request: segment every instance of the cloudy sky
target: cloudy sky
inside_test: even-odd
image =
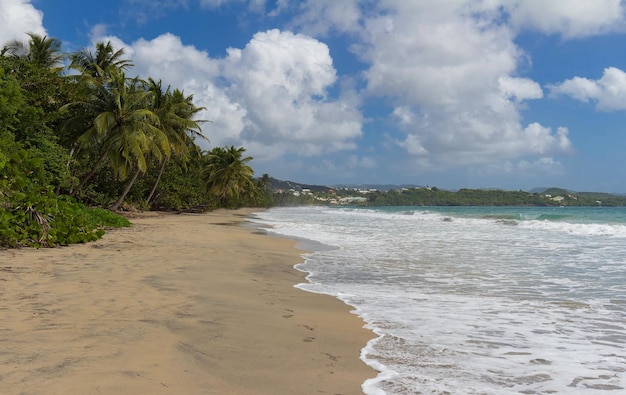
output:
[[[626,192],[626,2],[611,0],[115,0],[95,2],[74,0],[0,0],[0,43],[25,37],[27,31],[62,39],[65,52],[76,51],[100,41],[110,41],[118,48],[124,48],[135,65],[130,74],[159,79],[194,96],[197,105],[207,107],[201,117],[213,121],[204,125],[203,132],[211,141],[204,148],[229,145],[244,146],[255,161],[251,162],[257,174],[267,173],[277,178],[315,184],[368,183],[418,184],[450,188],[481,188],[530,189],[543,186],[557,186],[579,191]]]

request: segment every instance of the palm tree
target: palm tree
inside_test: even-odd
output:
[[[256,186],[255,191],[253,198],[254,202],[258,205],[263,205],[267,206],[271,204],[271,184],[272,184],[270,176],[266,173],[264,173],[261,178],[257,179],[255,183]]]
[[[194,138],[199,137],[209,141],[201,132],[199,123],[204,121],[192,119],[205,108],[197,107],[193,104],[193,95],[185,96],[183,92],[177,89],[172,92],[168,86],[164,91],[160,79],[158,82],[150,78],[148,81],[148,87],[152,94],[152,110],[159,118],[161,130],[166,134],[172,150],[174,154],[180,158],[184,164],[189,160],[190,154],[198,151],[191,149],[195,147]],[[157,179],[152,189],[147,198],[147,203],[150,203],[153,197],[169,159],[167,156],[161,163]]]
[[[140,90],[136,91],[137,85],[131,83],[131,93],[139,93],[138,102],[139,106],[134,110],[135,116],[127,118],[125,127],[121,128],[111,141],[113,146],[111,160],[114,172],[118,175],[121,180],[125,179],[129,168],[136,167],[135,172],[117,201],[110,207],[114,210],[118,210],[140,173],[146,173],[148,168],[147,157],[154,157],[158,161],[163,161],[170,156],[171,148],[167,135],[161,128],[159,116],[151,110],[152,93],[139,83]],[[145,95],[148,102],[143,104],[147,107],[142,108],[142,100]]]
[[[77,86],[86,99],[79,103],[73,103],[67,107],[78,111],[64,124],[64,129],[67,133],[68,145],[71,145],[67,167],[70,167],[73,156],[80,148],[78,138],[93,125],[93,121],[106,101],[108,86],[115,87],[121,83],[117,80],[126,69],[133,66],[131,61],[123,58],[124,49],[115,51],[110,41],[96,43],[95,53],[86,48],[70,55],[71,62],[70,67],[81,74],[68,76],[77,81]],[[70,194],[76,194],[98,169],[98,164],[76,189],[71,188]],[[102,101],[99,105],[94,103],[99,99]],[[106,151],[100,161],[106,158]]]
[[[124,71],[133,66],[131,61],[123,58],[125,52],[123,48],[119,50],[115,51],[110,41],[106,42],[97,42],[95,53],[86,48],[79,52],[76,52],[70,55],[71,63],[70,67],[74,68],[82,74],[88,75],[99,80],[103,80],[112,73]]]
[[[1,52],[4,56],[8,55],[23,58],[34,64],[43,68],[51,69],[61,71],[60,65],[64,57],[61,51],[62,42],[55,38],[45,36],[41,36],[33,33],[27,33],[30,38],[27,43],[17,40],[13,40],[5,44]]]
[[[218,203],[223,202],[225,199],[234,197],[238,198],[243,194],[247,194],[255,190],[256,186],[253,177],[254,173],[251,167],[247,163],[253,159],[251,156],[243,157],[246,148],[236,148],[232,146],[229,148],[216,147],[206,155],[206,163],[203,169],[203,180],[206,186],[208,193],[214,196],[213,200]]]
[[[87,124],[88,128],[81,134],[77,141],[81,148],[88,148],[92,151],[100,152],[100,155],[86,175],[82,179],[79,185],[71,194],[75,194],[82,189],[104,163],[108,161],[115,175],[121,180],[125,180],[130,170],[134,169],[135,173],[117,202],[113,206],[114,210],[119,207],[139,174],[148,171],[147,158],[151,155],[159,160],[170,155],[170,145],[166,135],[160,128],[160,119],[150,108],[152,101],[152,94],[147,88],[146,83],[137,78],[128,79],[123,72],[111,71],[108,82],[104,84],[89,76],[83,76],[83,82],[91,91],[83,101],[71,104],[77,111],[76,119],[70,120],[70,122]],[[81,117],[88,119],[81,122]]]

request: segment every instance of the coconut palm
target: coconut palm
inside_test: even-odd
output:
[[[125,119],[125,127],[120,128],[110,141],[111,146],[111,163],[114,171],[123,181],[126,177],[128,170],[134,167],[135,171],[118,200],[110,207],[114,210],[118,210],[125,198],[140,174],[148,170],[147,158],[152,157],[159,161],[164,161],[170,156],[171,148],[168,137],[161,126],[159,116],[152,111],[152,94],[143,83],[134,80],[129,86],[129,99],[137,95],[135,103],[129,109],[136,114]]]
[[[78,187],[71,194],[75,194],[83,188],[104,163],[108,162],[116,176],[121,180],[125,180],[131,170],[136,171],[119,199],[112,208],[119,208],[130,188],[140,173],[145,173],[148,167],[147,158],[153,157],[159,160],[170,155],[170,147],[166,134],[161,130],[159,117],[151,110],[152,94],[147,88],[146,83],[138,78],[128,79],[123,72],[111,71],[107,84],[85,75],[82,82],[90,91],[81,102],[72,103],[69,107],[74,107],[76,116],[68,122],[79,124],[86,124],[87,128],[77,140],[79,147],[88,152],[100,152],[99,156],[88,173],[84,175]]]
[[[64,56],[61,50],[62,42],[55,38],[45,36],[41,36],[33,33],[27,33],[30,38],[27,42],[17,40],[13,40],[5,44],[1,52],[4,56],[8,55],[23,58],[34,64],[43,68],[51,69],[61,71],[61,66]]]
[[[74,116],[71,116],[64,126],[65,137],[70,148],[70,161],[66,164],[70,168],[70,162],[79,148],[78,138],[93,124],[93,120],[98,114],[100,106],[94,104],[94,100],[100,98],[105,103],[107,94],[108,84],[114,87],[120,84],[115,79],[133,64],[128,60],[123,58],[124,49],[115,51],[110,41],[97,43],[94,52],[86,48],[70,55],[71,62],[70,67],[80,73],[68,76],[77,82],[77,89],[85,98],[80,105],[73,104],[67,107],[75,111]],[[83,181],[88,181],[98,168],[97,166],[88,178]],[[72,188],[71,193],[76,190]],[[81,184],[78,189],[82,188]]]
[[[197,107],[193,104],[193,95],[185,96],[183,92],[177,89],[172,92],[169,86],[164,90],[161,81],[156,81],[151,78],[148,81],[148,88],[152,94],[152,110],[159,118],[161,129],[166,135],[173,153],[185,163],[189,160],[191,153],[196,153],[194,139],[198,137],[208,140],[201,132],[199,123],[204,121],[194,120],[195,116],[205,108]],[[164,170],[169,160],[169,156],[162,160],[157,179],[147,199],[148,204],[151,202]]]
[[[238,198],[255,190],[256,186],[253,179],[254,173],[252,169],[247,163],[253,159],[251,156],[243,157],[246,148],[236,148],[232,146],[229,148],[216,147],[207,154],[205,158],[206,162],[203,169],[203,180],[207,188],[207,192],[213,196],[213,201],[219,203],[229,198]]]
[[[253,198],[254,203],[258,205],[269,205],[271,202],[271,184],[272,184],[270,176],[266,173],[260,178],[256,179],[255,184],[255,192]]]
[[[125,72],[132,65],[131,61],[123,58],[125,52],[123,48],[115,51],[110,41],[105,43],[101,42],[96,43],[95,53],[86,48],[81,51],[73,53],[70,57],[71,61],[70,67],[74,68],[82,74],[85,74],[97,79],[101,80],[105,78],[110,74],[116,72]]]

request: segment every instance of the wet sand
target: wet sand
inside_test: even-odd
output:
[[[245,220],[246,210],[220,211],[201,215],[150,214],[131,219],[134,227],[110,231],[98,242],[53,249],[0,250],[0,391],[7,394],[361,394],[361,383],[377,374],[359,359],[360,350],[373,335],[346,305],[333,297],[308,293],[292,286],[304,281],[304,275],[292,267],[303,260],[293,240],[263,235],[252,228],[233,225]]]

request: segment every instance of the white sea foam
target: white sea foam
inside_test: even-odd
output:
[[[536,393],[589,394],[626,391],[626,250],[623,246],[624,224],[613,220],[624,216],[622,212],[573,210],[550,210],[462,208],[417,210],[404,208],[368,209],[315,208],[272,209],[259,214],[258,220],[274,226],[273,232],[336,246],[309,254],[299,269],[309,272],[308,283],[299,285],[302,289],[334,295],[355,307],[356,312],[379,337],[364,347],[361,358],[379,371],[379,375],[363,384],[363,391],[370,395],[433,393],[495,394]],[[501,221],[515,221],[516,226]]]
[[[575,223],[543,221],[539,220],[533,220],[531,221],[526,221],[521,223],[521,225],[530,229],[536,229],[561,232],[575,235],[590,236],[605,236],[622,238],[626,238],[626,226],[619,224]]]

